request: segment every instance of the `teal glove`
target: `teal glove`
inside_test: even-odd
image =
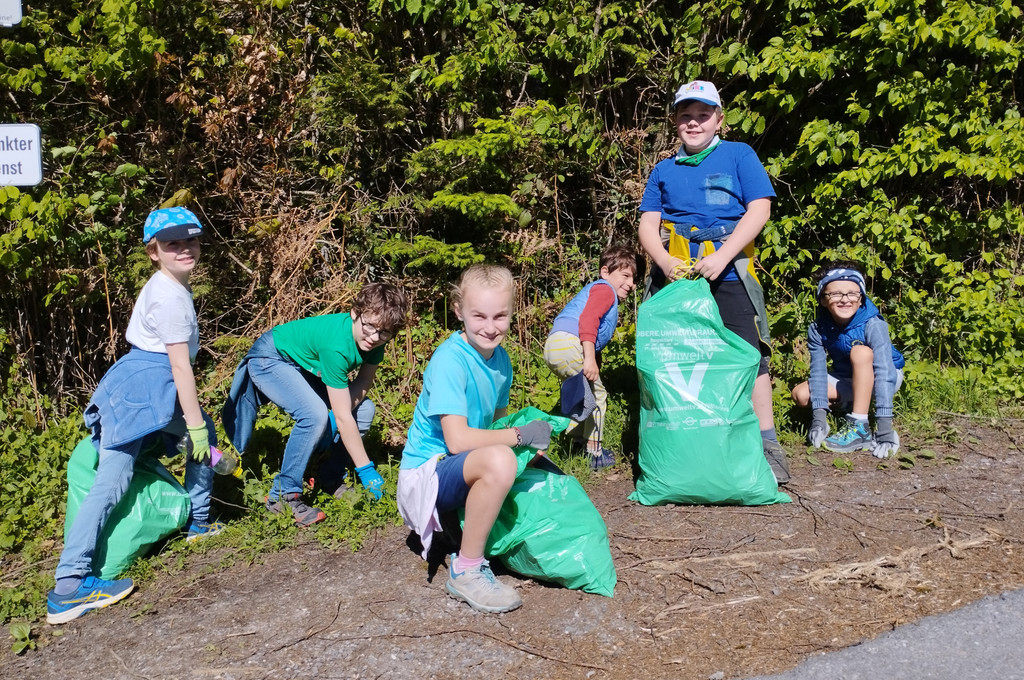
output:
[[[191,448],[189,453],[195,462],[206,464],[210,459],[210,444],[208,431],[205,422],[200,427],[187,427],[189,438],[191,442]]]
[[[376,470],[373,461],[365,465],[354,469],[359,477],[361,484],[374,496],[376,500],[380,500],[383,495],[383,491],[384,480]]]

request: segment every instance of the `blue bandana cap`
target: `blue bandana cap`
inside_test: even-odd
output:
[[[817,291],[817,297],[820,299],[825,289],[828,284],[837,281],[849,281],[857,283],[863,296],[867,298],[865,279],[861,273],[853,269],[841,268],[837,268],[828,271],[823,277],[818,284]]]
[[[143,234],[143,243],[147,243],[154,238],[161,242],[187,239],[201,236],[203,232],[203,227],[195,214],[186,208],[174,207],[159,209],[151,212],[145,220]]]

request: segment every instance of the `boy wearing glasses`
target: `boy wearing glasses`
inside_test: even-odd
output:
[[[812,447],[823,446],[830,451],[845,453],[870,449],[875,457],[886,458],[898,452],[899,438],[892,426],[893,397],[903,381],[904,356],[892,346],[887,324],[866,294],[865,277],[856,264],[843,262],[831,265],[818,274],[817,295],[819,306],[815,319],[809,326],[810,379],[796,386],[791,394],[798,405],[813,408],[813,414],[808,437]],[[842,407],[850,410],[840,431],[830,436],[827,415],[830,402],[838,402]],[[876,430],[873,437],[868,421],[868,410],[873,393],[875,403]],[[830,371],[827,364],[830,357],[832,363]]]
[[[331,444],[340,441],[343,451],[335,447],[321,471],[320,486],[339,495],[347,490],[342,480],[348,455],[363,486],[379,500],[383,494],[383,480],[367,456],[360,437],[370,428],[375,406],[366,397],[384,353],[384,345],[406,324],[409,305],[405,292],[390,284],[370,283],[357,294],[350,312],[309,317],[278,325],[258,338],[238,368],[223,413],[224,428],[233,445],[242,453],[251,437],[260,403],[272,402],[296,420],[284,449],[281,471],[274,478],[265,506],[273,514],[290,511],[299,526],[309,526],[326,518],[321,509],[304,504],[301,497],[305,470],[313,452],[331,448]],[[356,370],[355,379],[348,378]]]

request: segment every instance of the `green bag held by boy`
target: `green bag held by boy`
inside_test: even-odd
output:
[[[759,352],[739,336],[725,328],[706,279],[674,281],[639,307],[636,337],[636,351],[641,397],[639,465],[641,471],[634,492],[629,498],[649,506],[669,503],[759,505],[791,501],[788,495],[780,491],[763,451],[758,420],[753,410],[751,397],[760,359]]]
[[[151,448],[138,454],[132,479],[125,493],[113,510],[98,539],[92,563],[94,573],[105,579],[114,579],[153,543],[182,528],[189,516],[191,505],[189,495],[181,485],[151,452]],[[75,448],[68,463],[68,494],[65,524],[65,540],[80,507],[94,482],[98,461],[98,452],[87,435]]]
[[[559,584],[569,588],[611,597],[617,582],[606,525],[581,485],[574,477],[560,473],[552,463],[543,467],[527,467],[537,453],[527,447],[514,448],[519,464],[517,477],[505,500],[492,528],[485,549],[486,556],[499,558],[507,568],[525,576]],[[554,432],[562,432],[570,424],[567,418],[550,415],[531,406],[492,423],[492,429],[512,427],[541,419],[551,424]]]

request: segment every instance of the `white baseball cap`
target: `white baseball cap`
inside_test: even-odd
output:
[[[711,106],[722,107],[721,99],[715,85],[707,81],[695,80],[680,87],[676,92],[673,104],[673,108],[686,101],[698,101]]]

